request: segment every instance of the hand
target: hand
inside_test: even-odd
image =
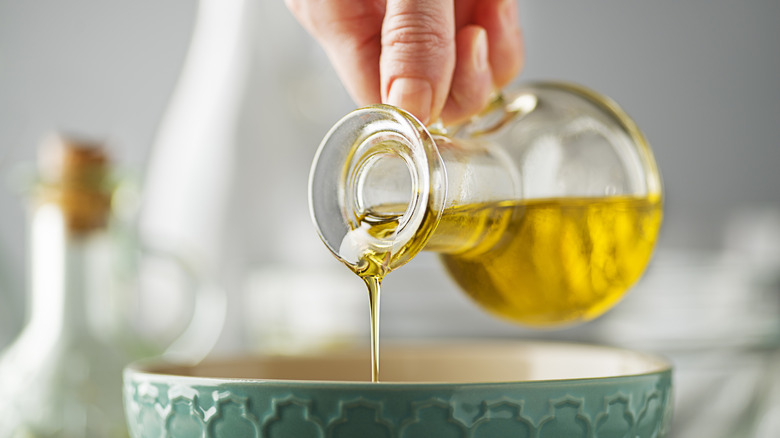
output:
[[[485,106],[492,92],[510,82],[521,70],[524,57],[522,37],[517,16],[517,0],[286,0],[287,5],[299,21],[322,45],[344,85],[355,101],[361,106],[382,102],[406,109],[427,125],[440,118],[446,123],[455,123],[474,115]]]

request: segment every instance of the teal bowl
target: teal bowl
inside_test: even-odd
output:
[[[169,437],[360,438],[404,437],[447,438],[527,437],[532,438],[605,438],[664,437],[671,421],[672,369],[668,361],[653,355],[607,347],[574,344],[495,342],[467,344],[385,346],[381,354],[381,383],[371,383],[368,349],[302,356],[275,356],[209,361],[193,366],[159,362],[144,362],[129,366],[124,373],[124,399],[129,428],[133,438]]]

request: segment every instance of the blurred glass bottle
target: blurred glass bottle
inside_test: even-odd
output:
[[[237,270],[226,249],[229,205],[235,170],[236,125],[246,94],[245,83],[249,73],[248,57],[252,32],[253,2],[246,0],[200,0],[189,49],[179,78],[152,145],[143,183],[143,196],[137,219],[138,238],[145,247],[153,247],[156,253],[173,254],[197,276],[211,285],[199,289],[191,327],[179,340],[176,350],[187,351],[189,356],[198,356],[198,345],[203,353],[210,351],[224,331],[229,335],[237,331],[238,318],[225,318],[228,304],[224,272]]]
[[[29,230],[30,254],[29,288],[30,318],[19,337],[0,356],[0,437],[107,437],[126,436],[121,399],[121,370],[131,358],[112,340],[110,311],[101,305],[106,300],[99,295],[110,292],[111,272],[109,266],[111,247],[107,231],[113,187],[109,160],[101,145],[60,137],[45,143],[39,156],[38,180],[30,197],[31,207]]]

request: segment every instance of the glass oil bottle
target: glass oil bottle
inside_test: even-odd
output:
[[[632,119],[612,100],[580,85],[557,82],[536,82],[503,92],[476,119],[459,126],[425,126],[400,108],[380,104],[356,110],[337,122],[324,138],[318,150],[310,174],[310,209],[317,231],[329,250],[367,283],[371,295],[373,326],[378,324],[378,290],[383,276],[412,259],[421,250],[437,252],[450,275],[479,306],[502,318],[533,327],[551,327],[574,324],[596,318],[615,305],[640,276],[649,262],[662,220],[662,185],[650,146]],[[374,353],[379,353],[374,333]]]
[[[121,397],[122,369],[129,359],[109,338],[110,331],[98,327],[102,309],[95,309],[95,294],[106,293],[109,287],[106,265],[109,255],[106,228],[110,209],[112,185],[109,160],[101,145],[70,138],[57,137],[50,140],[41,150],[37,184],[30,198],[30,243],[29,320],[18,338],[0,354],[0,437],[127,437]]]

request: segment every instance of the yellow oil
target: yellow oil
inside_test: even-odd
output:
[[[380,300],[381,278],[377,276],[365,276],[363,279],[367,287],[369,294],[370,317],[371,323],[371,372],[372,382],[379,382],[379,320]]]
[[[480,306],[501,317],[530,326],[558,326],[590,320],[609,310],[640,277],[650,259],[662,219],[661,198],[649,197],[562,198],[494,202],[446,208],[433,230],[422,230],[418,235],[431,236],[424,249],[438,252],[450,275]],[[370,296],[372,380],[379,381],[379,307],[381,283],[393,261],[391,257],[401,257],[402,251],[395,255],[369,250],[361,254],[359,264],[350,267],[366,284]],[[372,236],[390,235],[398,224],[398,217],[381,212],[404,211],[393,205],[379,207],[371,211],[374,222],[360,221]],[[409,242],[407,247],[417,247],[423,242]]]
[[[459,240],[456,236],[467,236],[474,244],[465,246],[465,250],[442,254],[441,258],[453,279],[479,304],[494,314],[529,326],[556,326],[590,320],[609,310],[641,276],[651,256],[662,219],[661,197],[607,197],[603,198],[568,198],[516,201],[458,207],[445,212],[435,234],[434,246],[444,239]]]
[[[372,382],[379,382],[379,328],[381,283],[388,270],[388,265],[390,254],[366,249],[362,252],[357,265],[346,264],[351,270],[363,280],[367,287],[369,297],[371,345],[371,372]],[[359,219],[358,223],[369,225],[367,232],[376,237],[385,236],[392,233],[398,225],[398,215],[381,215],[371,214],[371,218],[383,217],[385,220],[367,220],[368,215]]]

